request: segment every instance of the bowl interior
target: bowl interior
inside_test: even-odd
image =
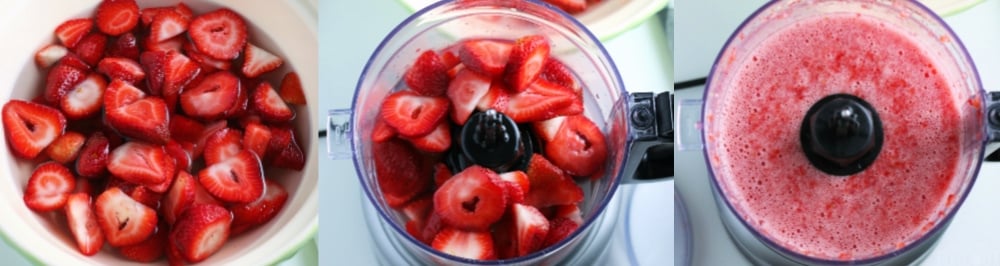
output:
[[[290,197],[280,215],[263,226],[230,239],[222,249],[204,262],[209,264],[226,263],[248,264],[271,263],[292,255],[315,234],[318,222],[316,152],[317,135],[316,110],[310,101],[307,106],[294,106],[297,116],[293,123],[296,130],[296,138],[308,161],[303,171],[267,170],[264,176],[280,183],[289,191]],[[8,152],[8,144],[5,140],[0,145],[0,160],[9,165],[0,171],[0,192],[7,198],[0,205],[0,213],[17,219],[7,219],[0,227],[11,246],[18,248],[24,255],[42,264],[106,264],[127,265],[133,263],[119,256],[114,248],[106,245],[102,251],[90,258],[80,254],[60,212],[41,214],[30,210],[23,204],[23,190],[36,164],[32,161],[16,158]],[[235,1],[184,1],[197,15],[222,7],[227,7],[241,14],[247,22],[250,42],[284,59],[284,66],[262,77],[274,86],[278,86],[284,74],[293,70],[299,73],[307,99],[317,99],[317,49],[316,22],[307,15],[305,9],[293,1],[270,1],[248,5]],[[54,1],[21,1],[12,7],[19,16],[4,18],[12,23],[1,24],[0,31],[13,37],[10,48],[0,52],[6,60],[0,64],[4,74],[0,75],[0,101],[5,102],[11,99],[31,99],[41,94],[47,70],[39,69],[33,62],[34,51],[45,45],[56,41],[52,33],[57,25],[71,18],[90,17],[99,0],[66,2]],[[139,8],[174,5],[180,1],[140,1]],[[40,17],[32,14],[48,14]],[[61,8],[52,10],[53,5]]]

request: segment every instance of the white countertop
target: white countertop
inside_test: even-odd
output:
[[[1000,215],[996,207],[1000,199],[1000,162],[984,163],[977,181],[966,200],[935,248],[922,264],[927,265],[1000,265],[1000,253],[996,249],[1000,244],[1000,231],[996,228]],[[705,1],[684,0],[676,2],[677,14],[675,25],[677,78],[681,81],[704,77],[724,42],[744,18],[761,5],[764,1],[727,1],[724,5],[717,0]],[[714,203],[702,151],[683,151],[678,153],[674,163],[685,167],[676,169],[676,188],[686,202],[690,214],[693,233],[693,265],[749,265],[748,261],[739,252],[729,238],[718,216],[718,209]],[[950,16],[945,19],[965,45],[979,70],[984,88],[1000,89],[1000,52],[997,48],[1000,43],[1000,0],[989,0],[966,11]],[[678,90],[676,99],[701,99],[703,87]]]

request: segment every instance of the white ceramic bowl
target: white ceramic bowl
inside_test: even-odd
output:
[[[305,153],[307,160],[304,171],[267,171],[268,177],[281,183],[289,190],[290,197],[280,215],[263,226],[229,240],[222,249],[201,264],[206,265],[250,265],[273,264],[288,258],[315,236],[318,226],[318,179],[317,166],[318,122],[316,108],[311,105],[298,107],[295,122],[297,140]],[[28,209],[22,200],[24,188],[36,164],[13,156],[9,151],[7,141],[1,141],[0,148],[0,231],[5,241],[35,263],[49,265],[125,265],[136,264],[121,257],[116,250],[106,245],[102,251],[91,257],[84,256],[79,251],[63,219],[54,214],[39,214]],[[20,0],[6,3],[4,9],[0,11],[0,35],[4,39],[0,55],[0,102],[5,103],[10,99],[30,99],[42,92],[46,71],[38,69],[33,60],[35,51],[47,44],[55,41],[53,31],[62,22],[71,18],[90,17],[98,4],[98,0],[61,1],[55,0]],[[284,66],[268,76],[273,85],[278,86],[283,74],[294,69],[300,76],[309,104],[316,104],[318,85],[318,41],[315,15],[299,1],[255,1],[251,3],[234,0],[185,0],[186,4],[198,15],[222,7],[227,7],[241,14],[247,21],[251,42],[282,57],[285,62]],[[140,7],[173,5],[180,1],[138,0]],[[165,264],[165,259],[158,263]]]

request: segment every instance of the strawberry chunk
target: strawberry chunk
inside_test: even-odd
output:
[[[255,78],[263,74],[274,70],[278,68],[283,64],[283,60],[279,57],[265,50],[250,43],[247,42],[244,53],[244,64],[241,70],[244,75],[249,78]]]
[[[447,120],[442,120],[434,130],[423,136],[412,138],[406,137],[405,139],[409,140],[413,145],[416,148],[422,151],[435,153],[447,151],[452,142],[451,135],[451,129]]]
[[[104,244],[104,236],[100,228],[92,206],[90,194],[85,193],[76,193],[68,196],[64,209],[68,226],[76,242],[79,251],[83,254],[89,256],[96,254]]]
[[[107,45],[107,36],[96,31],[85,36],[77,45],[73,51],[76,55],[90,66],[96,66],[99,61],[104,57],[104,53]]]
[[[257,154],[259,158],[265,158],[267,149],[268,149],[272,136],[271,129],[259,123],[252,122],[245,127],[245,133],[242,141],[243,147]]]
[[[278,126],[270,128],[272,136],[266,152],[266,156],[270,157],[266,160],[270,166],[301,171],[305,165],[305,157],[303,152],[296,139],[294,129],[288,126]]]
[[[573,90],[577,94],[583,93],[582,92],[581,88],[570,69],[557,59],[553,58],[549,58],[546,62],[539,74],[539,78]]]
[[[265,193],[260,199],[246,204],[239,204],[229,207],[233,214],[232,231],[233,234],[238,234],[266,223],[273,219],[283,208],[289,196],[285,188],[278,183],[267,179],[265,183],[266,186]]]
[[[390,126],[382,119],[378,117],[375,122],[374,128],[372,132],[372,141],[377,142],[383,142],[389,140],[397,135],[396,129]],[[381,115],[378,116],[381,117]]]
[[[451,114],[451,119],[458,125],[464,125],[477,105],[490,89],[492,81],[490,78],[479,74],[471,70],[463,69],[458,72],[454,79],[447,88],[447,95],[453,106]]]
[[[519,202],[523,201],[524,194],[530,191],[530,182],[527,174],[521,171],[511,171],[499,175],[499,179],[515,187],[516,191],[515,194],[521,194],[520,197],[523,200],[514,200],[515,202]],[[511,195],[512,201],[514,196]]]
[[[201,68],[196,63],[177,51],[168,51],[165,56],[162,89],[160,93],[168,107],[171,111],[175,110],[183,89],[190,84],[201,71]]]
[[[53,67],[48,72],[46,80],[46,85],[44,93],[44,98],[47,103],[59,103],[64,95],[74,86],[86,78],[89,67],[75,55],[70,53],[65,56]]]
[[[255,89],[252,96],[253,109],[257,112],[263,120],[274,123],[281,123],[291,121],[295,116],[295,112],[289,107],[268,82],[264,81],[259,84]]]
[[[420,54],[412,66],[407,71],[404,76],[404,80],[408,87],[419,94],[426,96],[439,96],[443,95],[448,87],[449,79],[447,72],[450,68],[446,66],[436,52],[432,50],[427,50]]]
[[[66,47],[71,49],[74,48],[79,41],[90,32],[93,27],[93,21],[88,18],[81,18],[79,19],[74,19],[68,20],[59,25],[55,30],[55,34],[58,40]]]
[[[192,175],[185,171],[178,171],[177,175],[171,187],[166,194],[161,207],[162,214],[168,224],[173,225],[182,212],[193,204],[196,196],[196,181]]]
[[[56,210],[63,208],[69,195],[76,188],[75,179],[70,170],[60,164],[53,162],[48,162],[40,165],[35,169],[28,181],[23,199],[27,207],[37,212],[44,212]]]
[[[36,52],[35,57],[35,61],[39,68],[47,68],[51,66],[57,62],[68,53],[68,49],[66,47],[56,44],[49,44],[44,47]]]
[[[434,178],[435,186],[438,187],[442,186],[446,181],[452,177],[449,167],[443,163],[437,163],[433,166],[434,168]]]
[[[150,24],[150,41],[161,42],[170,39],[181,34],[187,30],[190,18],[186,18],[182,15],[170,9],[171,10],[157,13]]]
[[[234,203],[246,203],[254,201],[260,198],[264,191],[264,178],[260,161],[254,153],[244,150],[232,157],[211,165],[199,172],[199,180],[202,186],[213,196],[224,201]]]
[[[206,140],[204,154],[205,164],[210,166],[223,161],[232,157],[243,151],[243,146],[242,141],[243,137],[241,132],[237,129],[225,128],[214,133],[207,141]]]
[[[568,117],[553,140],[545,148],[545,155],[557,166],[561,168],[571,175],[578,176],[588,176],[593,174],[603,166],[607,158],[607,145],[603,134],[593,122],[585,116],[579,115]]]
[[[555,139],[560,130],[565,122],[566,118],[565,116],[558,116],[550,119],[532,123],[532,128],[535,134],[540,137],[542,141],[546,143],[550,142]]]
[[[176,247],[179,253],[189,262],[194,263],[201,262],[211,255],[218,251],[227,240],[230,234],[230,226],[233,220],[232,215],[229,211],[222,207],[215,205],[197,205],[189,208],[184,212],[175,224],[169,236],[170,246]]]
[[[531,188],[526,196],[525,202],[529,205],[539,208],[543,208],[556,205],[562,205],[575,204],[583,201],[583,191],[576,183],[559,168],[554,165],[542,156],[532,156],[526,172],[529,178]]]
[[[226,111],[236,104],[238,95],[241,89],[240,80],[228,72],[220,71],[209,75],[199,83],[186,89],[181,93],[180,100],[181,106],[185,113],[192,117],[198,118],[204,120],[215,120],[223,117]]]
[[[98,63],[97,71],[108,76],[111,80],[119,79],[131,84],[136,84],[145,78],[145,73],[140,64],[131,59],[125,58],[108,57],[103,59]]]
[[[500,111],[505,110],[508,103],[508,97],[509,99],[508,91],[503,83],[504,82],[493,82],[490,87],[486,94],[485,93],[476,106],[476,110],[482,111],[486,111],[490,109],[494,109]]]
[[[229,70],[232,64],[231,60],[221,60],[212,58],[199,52],[192,42],[185,42],[183,48],[184,51],[188,57],[199,64],[203,70],[209,71],[216,70]]]
[[[508,105],[500,111],[512,118],[516,123],[526,123],[547,120],[562,114],[563,109],[573,104],[577,96],[573,94],[571,90],[543,80],[538,80],[522,92],[511,95],[508,101]]]
[[[62,113],[53,108],[40,104],[18,100],[12,100],[5,104],[2,111],[4,131],[7,140],[14,155],[22,158],[33,159],[58,137],[64,132],[66,125],[66,120]]]
[[[543,246],[544,247],[555,245],[564,239],[565,239],[571,234],[578,229],[579,223],[575,222],[570,219],[566,218],[555,218],[550,221],[549,228],[549,232],[544,241]]]
[[[544,36],[538,35],[531,35],[517,39],[512,47],[508,64],[506,68],[505,76],[507,83],[513,91],[518,92],[524,91],[531,84],[535,81],[549,57],[549,42]]]
[[[106,55],[108,57],[114,57],[127,58],[136,61],[140,61],[140,56],[136,36],[129,32],[118,36],[108,49]]]
[[[306,105],[307,102],[304,93],[298,74],[295,72],[288,72],[283,78],[280,87],[279,93],[280,97],[290,104],[297,105]]]
[[[421,174],[425,173],[422,165],[418,164],[419,156],[415,150],[407,143],[401,140],[395,139],[380,143],[376,143],[373,149],[375,157],[376,180],[387,204],[392,207],[400,207],[417,195],[427,189],[430,184],[430,177]]]
[[[489,226],[500,219],[504,213],[507,200],[497,175],[491,170],[477,166],[471,166],[446,181],[434,194],[434,202],[435,210],[446,224],[465,230],[487,230]]]
[[[459,257],[476,260],[483,260],[494,259],[496,256],[494,250],[492,237],[489,232],[479,231],[465,231],[458,229],[449,227],[445,227],[435,236],[431,246],[435,249],[444,253]]]
[[[122,246],[118,250],[121,255],[126,258],[133,261],[147,263],[156,261],[164,256],[165,251],[167,244],[167,238],[168,234],[166,228],[160,228],[156,229],[155,233],[147,239],[133,245]]]
[[[420,96],[413,92],[405,90],[396,92],[388,96],[382,105],[381,110],[382,118],[400,134],[404,136],[421,136],[430,132],[436,128],[439,122],[445,115],[449,108],[449,103],[448,98]]]
[[[195,18],[190,22],[188,30],[189,35],[196,48],[202,53],[216,59],[225,60],[229,60],[237,58],[247,42],[247,28],[243,19],[236,13],[229,9],[223,8],[207,13],[203,14]]]
[[[170,139],[169,124],[169,110],[162,99],[154,97],[148,97],[139,89],[121,80],[115,80],[108,86],[105,96],[105,118],[109,125],[125,136],[159,144],[166,144]]]
[[[568,13],[573,14],[577,14],[583,12],[587,7],[587,0],[544,0],[548,3],[551,4]]]
[[[77,132],[71,131],[66,131],[64,134],[57,138],[50,144],[46,150],[47,156],[53,160],[62,164],[66,164],[74,161],[78,156],[86,140],[85,136]]]
[[[170,122],[170,129],[171,135],[175,140],[189,142],[197,142],[202,135],[202,133],[205,129],[205,125],[195,120],[182,115],[172,115]]]
[[[62,97],[59,106],[69,120],[80,120],[96,116],[101,110],[103,106],[103,99],[107,86],[107,82],[104,77],[99,74],[93,73],[67,91]]]
[[[134,0],[105,0],[98,7],[95,15],[97,28],[104,33],[112,36],[116,36],[131,31],[138,23],[140,16],[138,6]]]
[[[91,178],[100,176],[104,173],[108,163],[110,145],[109,141],[102,132],[98,131],[91,134],[84,145],[76,162],[76,172],[82,176]]]
[[[549,230],[549,221],[534,207],[515,203],[511,208],[515,226],[515,231],[516,235],[515,240],[517,244],[517,252],[518,256],[524,256],[529,254],[542,248]]]
[[[193,160],[191,155],[189,151],[183,145],[176,141],[171,140],[168,144],[164,146],[165,151],[175,160],[176,169],[179,170],[190,171],[191,165]]]
[[[131,141],[120,146],[114,149],[110,155],[110,159],[107,168],[111,174],[125,181],[142,185],[147,185],[151,186],[160,184],[174,176],[176,169],[175,160],[168,155],[162,146],[149,144],[136,141]]]
[[[505,68],[508,63],[512,48],[512,44],[508,42],[489,40],[468,40],[463,42],[459,48],[459,57],[462,63],[465,67],[481,74],[493,77],[497,77],[504,73]]]
[[[95,203],[96,214],[98,222],[107,241],[111,246],[119,247],[137,244],[147,239],[153,234],[156,229],[157,223],[157,216],[155,210],[135,200],[130,197],[117,187],[111,187],[102,193],[97,199]]]

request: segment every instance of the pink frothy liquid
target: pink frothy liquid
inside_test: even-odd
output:
[[[809,19],[780,30],[748,55],[745,63],[732,65],[734,76],[706,118],[711,126],[707,132],[711,164],[717,180],[739,215],[764,236],[786,249],[814,258],[838,260],[854,260],[870,258],[895,251],[920,238],[936,225],[955,201],[954,191],[960,144],[959,110],[945,77],[937,71],[938,64],[921,49],[921,44],[889,26],[866,17],[844,14]],[[884,145],[875,162],[864,171],[850,176],[829,175],[812,166],[803,153],[799,138],[801,124],[808,109],[823,97],[839,93],[853,94],[870,103],[883,121]]]

